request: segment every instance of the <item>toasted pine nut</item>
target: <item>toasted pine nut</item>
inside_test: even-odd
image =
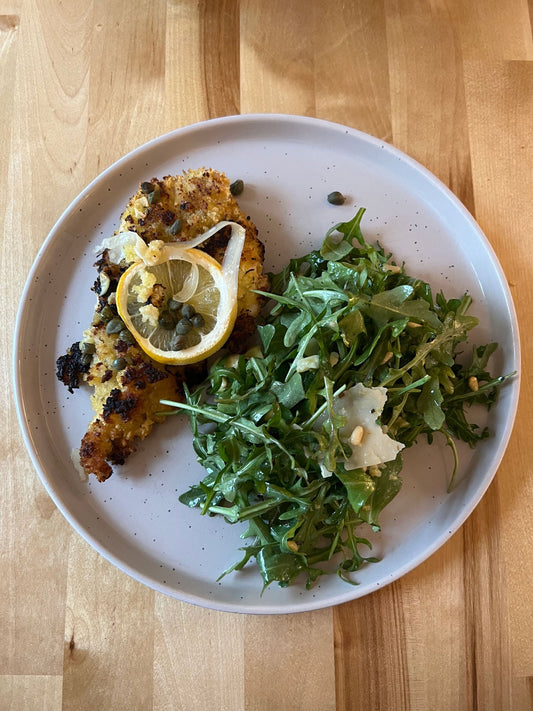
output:
[[[392,351],[388,351],[383,358],[380,364],[383,365],[390,361],[393,356],[393,352]]]
[[[471,391],[476,392],[477,392],[479,388],[479,384],[477,379],[475,376],[471,376],[468,380],[468,386]]]
[[[364,434],[364,430],[361,425],[357,425],[352,432],[350,439],[350,443],[355,446],[357,446],[361,444]]]

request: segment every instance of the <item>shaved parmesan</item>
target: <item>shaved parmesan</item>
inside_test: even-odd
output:
[[[359,427],[363,428],[364,435],[359,443],[351,446],[352,454],[345,463],[346,469],[363,468],[394,460],[399,452],[404,448],[403,444],[394,440],[385,433],[377,421],[383,410],[387,397],[386,388],[380,387],[368,388],[359,383],[353,387],[348,389],[338,398],[334,402],[334,411],[346,419],[346,423],[339,431],[341,439],[349,444],[354,432]]]
[[[344,391],[341,396],[334,400],[333,407],[334,412],[344,418],[345,423],[339,430],[340,439],[351,447],[351,455],[344,463],[346,470],[372,467],[395,459],[398,453],[404,448],[403,444],[394,440],[388,435],[377,421],[382,413],[387,397],[386,387],[376,387],[368,388],[360,383]],[[325,413],[315,422],[315,427],[322,427],[326,419]]]

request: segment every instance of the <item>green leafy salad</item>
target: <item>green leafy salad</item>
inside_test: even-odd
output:
[[[181,502],[211,516],[221,516],[229,523],[245,522],[243,556],[219,577],[240,569],[254,558],[263,579],[263,589],[275,581],[283,588],[302,576],[308,588],[323,574],[333,572],[353,584],[352,572],[377,559],[368,555],[371,543],[357,532],[364,523],[379,531],[380,512],[401,489],[402,451],[424,438],[430,443],[439,432],[452,449],[455,465],[450,472],[450,489],[457,469],[456,440],[463,440],[473,447],[490,433],[467,420],[468,406],[477,403],[490,409],[506,376],[493,378],[486,365],[497,344],[466,348],[470,362],[457,358],[470,330],[479,322],[469,312],[471,296],[448,299],[441,293],[434,296],[428,283],[407,275],[380,246],[367,244],[359,228],[364,208],[350,221],[337,225],[328,232],[321,249],[291,261],[283,271],[271,277],[270,309],[258,329],[260,344],[242,356],[226,355],[213,365],[205,382],[193,392],[186,392],[186,403],[169,403],[190,416],[195,452],[207,475],[179,498]]]

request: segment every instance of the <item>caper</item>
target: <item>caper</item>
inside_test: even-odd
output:
[[[157,188],[150,193],[148,195],[148,201],[150,205],[154,205],[153,204],[158,202],[160,198],[160,192]]]
[[[327,201],[331,204],[336,205],[341,205],[345,202],[345,198],[343,194],[341,192],[337,191],[332,191],[334,192],[329,193],[327,197]]]
[[[191,321],[192,325],[197,328],[202,328],[200,327],[204,326],[205,321],[202,315],[198,313],[197,313],[192,316]]]
[[[240,195],[243,191],[244,187],[244,183],[242,179],[238,179],[236,180],[230,184],[230,192],[233,196],[237,196]]]
[[[187,341],[187,339],[185,335],[176,335],[172,340],[170,346],[172,350],[181,350],[185,348]]]
[[[118,318],[113,318],[106,324],[106,334],[116,334],[120,332],[124,328],[124,324],[122,320]]]
[[[141,191],[146,194],[152,193],[154,191],[155,187],[151,182],[142,182],[140,188],[141,186]]]
[[[188,347],[193,347],[197,345],[202,341],[201,336],[198,332],[193,330],[190,334],[187,335],[187,341]]]
[[[80,359],[82,367],[86,367],[90,365],[92,361],[92,355],[90,354],[83,354]]]
[[[119,333],[119,339],[123,341],[128,344],[132,344],[135,343],[135,339],[133,335],[128,329],[124,328]]]
[[[80,350],[82,354],[87,355],[91,355],[95,353],[96,349],[94,342],[84,341],[83,340],[80,344]]]
[[[176,328],[176,333],[179,335],[184,335],[190,332],[192,328],[192,322],[187,318],[181,318],[179,322],[177,323]]]
[[[174,298],[170,298],[167,304],[168,309],[173,313],[177,313],[181,308],[183,304],[179,301],[175,300]]]
[[[158,319],[158,323],[160,327],[166,330],[170,330],[174,329],[175,321],[173,316],[170,311],[166,310],[161,312]]]
[[[127,366],[127,362],[125,358],[121,357],[116,357],[113,361],[111,365],[112,369],[118,371],[122,370]]]
[[[187,303],[183,305],[182,310],[182,315],[184,318],[191,319],[193,315],[197,312],[196,311],[193,305],[189,303]]]
[[[101,318],[105,321],[108,321],[114,317],[114,313],[110,306],[106,304],[103,308],[100,313]]]
[[[180,232],[182,225],[181,219],[177,218],[174,222],[169,228],[169,234],[175,236],[173,235],[177,235]]]

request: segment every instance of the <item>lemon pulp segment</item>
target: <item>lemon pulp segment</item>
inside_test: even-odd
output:
[[[180,365],[198,362],[206,358],[218,350],[228,338],[233,328],[237,314],[238,268],[244,240],[244,229],[234,230],[222,265],[204,251],[177,244],[167,244],[160,248],[156,264],[141,260],[130,266],[122,276],[117,287],[116,301],[119,314],[139,345],[150,357],[159,362]]]

